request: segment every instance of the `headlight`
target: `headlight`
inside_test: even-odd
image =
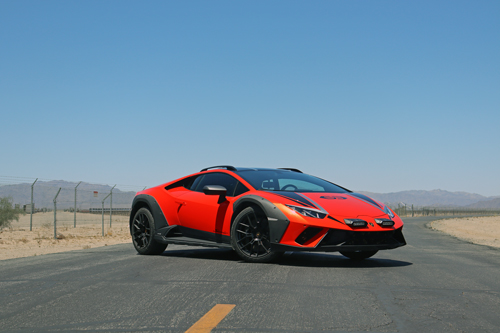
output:
[[[384,212],[389,215],[389,216],[391,219],[395,217],[395,214],[386,206],[384,206]]]
[[[312,209],[299,206],[290,205],[286,205],[287,207],[304,216],[322,219],[326,217],[328,215],[327,214],[320,210]]]
[[[344,219],[345,224],[352,227],[367,227],[367,222],[361,219]]]
[[[384,219],[375,219],[375,221],[379,226],[384,227],[393,227],[395,223],[393,222],[395,221]]]

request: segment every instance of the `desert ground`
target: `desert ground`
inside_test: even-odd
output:
[[[102,216],[98,214],[77,213],[76,228],[74,226],[74,213],[57,211],[56,224],[56,240],[54,236],[54,213],[33,213],[32,231],[30,231],[30,215],[28,214],[20,217],[19,221],[12,222],[11,227],[0,231],[0,260],[14,258],[43,255],[44,254],[94,248],[122,243],[132,243],[128,227],[128,215],[113,215],[111,226],[109,213],[104,216],[104,238],[102,234]]]
[[[500,216],[492,216],[488,217],[473,217],[454,219],[448,219],[435,221],[431,223],[431,228],[435,230],[439,230],[457,238],[473,243],[483,245],[500,248]]]
[[[89,249],[98,247],[131,242],[128,226],[128,216],[120,215],[113,215],[111,226],[109,214],[104,216],[104,236],[102,236],[102,216],[98,214],[77,213],[77,220],[76,229],[74,225],[74,214],[69,212],[58,212],[56,223],[56,240],[54,236],[54,213],[37,213],[33,215],[32,231],[30,231],[30,214],[22,216],[18,222],[14,221],[11,226],[0,231],[0,260],[40,255],[75,250]],[[478,244],[500,248],[500,215],[490,217],[474,217],[440,220],[431,223],[431,228],[441,231],[463,240]]]

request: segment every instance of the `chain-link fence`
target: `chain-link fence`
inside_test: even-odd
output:
[[[484,209],[461,207],[427,207],[417,206],[405,204],[399,204],[397,205],[389,205],[396,214],[401,217],[431,216],[455,216],[482,215],[486,216],[491,215],[500,215],[500,210],[496,209]]]
[[[57,237],[57,228],[62,226],[75,228],[90,225],[101,225],[103,236],[106,228],[110,228],[114,225],[122,225],[128,223],[130,208],[136,193],[146,187],[142,186],[94,184],[86,182],[73,182],[13,177],[0,176],[0,197],[10,197],[15,207],[20,209],[24,212],[16,226],[31,229],[39,227],[54,227],[54,237]]]
[[[54,227],[54,237],[57,238],[57,227],[73,228],[91,225],[95,226],[100,224],[103,237],[106,229],[118,225],[125,226],[128,222],[131,205],[136,193],[147,188],[143,186],[94,184],[86,182],[73,182],[15,177],[0,176],[0,197],[11,197],[13,204],[24,212],[17,226],[31,229],[39,227]],[[484,215],[500,215],[500,210],[490,209],[477,209],[456,207],[452,208],[432,207],[419,207],[402,203],[390,206],[400,217],[419,216],[439,216]]]

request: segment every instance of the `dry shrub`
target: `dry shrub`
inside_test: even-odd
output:
[[[113,232],[112,229],[109,229],[107,232],[107,236],[113,236]]]
[[[60,240],[63,239],[67,239],[65,238],[67,237],[62,234],[57,234],[57,237],[56,238]]]
[[[84,244],[83,249],[89,249],[92,247],[89,245],[85,245]]]

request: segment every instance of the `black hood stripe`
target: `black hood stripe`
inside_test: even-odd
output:
[[[356,193],[353,192],[348,194],[356,197],[362,200],[370,203],[381,209],[384,209],[379,204],[372,199],[367,196],[363,195],[364,194]]]
[[[304,206],[307,206],[312,208],[319,209],[318,207],[317,207],[312,203],[308,200],[294,192],[282,191],[273,191],[274,194],[281,196],[298,203]]]

